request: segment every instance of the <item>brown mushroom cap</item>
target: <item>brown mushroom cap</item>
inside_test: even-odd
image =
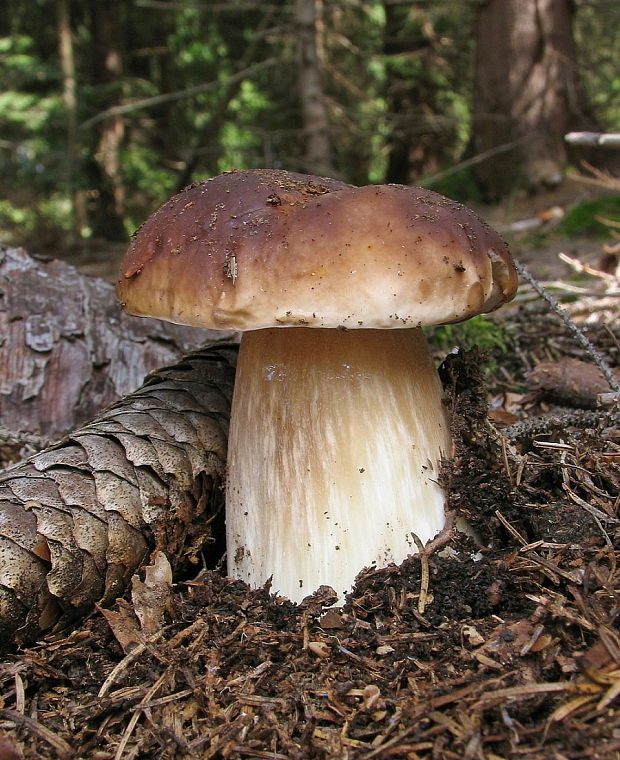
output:
[[[496,308],[514,296],[518,278],[506,246],[498,235],[470,209],[428,190],[396,185],[355,187],[339,181],[278,170],[233,171],[192,185],[169,200],[139,228],[123,261],[117,295],[129,312],[202,327],[244,330],[280,326],[371,328],[413,327],[459,321]]]

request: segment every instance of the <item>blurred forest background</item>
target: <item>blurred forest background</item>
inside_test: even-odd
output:
[[[466,202],[496,202],[518,191],[531,192],[560,183],[568,169],[584,158],[597,164],[597,153],[570,154],[563,137],[571,129],[620,130],[620,4],[615,0],[381,0],[13,0],[0,16],[0,241],[50,252],[100,241],[120,244],[166,198],[192,181],[233,168],[276,167],[338,177],[354,183],[393,182],[420,184]]]

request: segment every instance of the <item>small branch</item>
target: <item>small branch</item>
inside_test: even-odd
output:
[[[609,368],[606,362],[600,353],[577,325],[572,320],[569,315],[540,283],[534,277],[523,264],[515,260],[515,265],[519,273],[548,304],[553,312],[560,317],[570,332],[575,338],[579,344],[583,347],[602,373],[612,390],[616,392],[620,392],[620,385]]]
[[[272,57],[237,72],[224,81],[217,80],[181,90],[145,98],[104,110],[81,124],[81,128],[88,128],[112,116],[128,113],[145,108],[160,105],[171,101],[189,98],[216,88],[229,86],[254,74],[260,70],[274,66],[282,60],[278,57]]]
[[[445,170],[424,178],[421,183],[425,187],[433,184],[447,177],[452,175],[465,168],[482,162],[496,155],[509,151],[530,140],[532,136],[526,135],[517,139],[492,148],[460,162]]]
[[[597,168],[585,161],[582,161],[581,164],[585,170],[589,172],[591,176],[586,175],[579,173],[570,173],[570,178],[585,184],[589,184],[612,191],[616,191],[620,190],[620,179],[614,177],[608,173]]]
[[[0,709],[0,720],[8,721],[22,728],[27,731],[32,735],[44,741],[54,749],[56,756],[62,760],[68,759],[75,756],[73,750],[66,741],[37,720],[22,714],[15,710]]]
[[[259,47],[268,33],[274,33],[274,28],[268,28],[274,14],[270,11],[265,11],[263,18],[252,35],[252,39],[243,56],[237,65],[237,71],[225,82],[219,103],[212,110],[207,122],[194,139],[193,144],[187,154],[184,167],[177,178],[176,191],[180,191],[190,182],[191,178],[199,163],[200,157],[200,145],[216,143],[223,123],[228,113],[231,102],[236,97],[247,77],[235,76],[241,72],[252,72],[256,62],[256,58]]]
[[[560,252],[557,257],[567,264],[578,273],[585,273],[599,278],[611,283],[617,283],[618,279],[616,276],[582,263],[579,259],[573,258],[562,252]]]
[[[571,132],[565,135],[565,141],[570,144],[594,147],[599,147],[620,148],[620,133],[605,133],[582,131],[584,132]]]
[[[576,427],[583,428],[588,427],[599,429],[618,425],[620,415],[611,410],[564,409],[559,411],[525,419],[502,428],[501,433],[508,441],[515,442],[532,439],[536,436],[553,431],[564,431],[570,427]]]
[[[419,537],[412,531],[411,535],[417,547],[421,564],[421,575],[420,590],[418,602],[418,612],[423,616],[428,598],[428,593],[430,578],[430,574],[428,556],[425,550],[425,548]]]

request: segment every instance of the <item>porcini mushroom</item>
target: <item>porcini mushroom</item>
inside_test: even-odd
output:
[[[124,260],[117,294],[129,312],[185,324],[242,331],[230,426],[226,504],[228,572],[256,587],[273,577],[273,589],[297,602],[324,583],[341,593],[350,590],[357,574],[366,566],[398,563],[416,550],[413,534],[424,544],[444,526],[444,495],[437,481],[441,458],[450,454],[450,438],[440,383],[421,326],[453,322],[495,309],[514,295],[517,277],[507,249],[499,236],[469,209],[430,191],[397,185],[356,187],[334,180],[276,170],[235,171],[189,186],[158,210],[138,231]]]

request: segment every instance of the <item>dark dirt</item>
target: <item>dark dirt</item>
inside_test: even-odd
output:
[[[538,304],[506,314],[514,326],[501,377],[481,372],[485,364],[477,352],[449,357],[442,371],[453,416],[456,455],[443,471],[451,509],[468,518],[482,543],[456,532],[445,537],[444,545],[395,567],[364,573],[343,608],[331,608],[332,593],[324,588],[300,606],[224,577],[216,568],[177,582],[164,626],[149,635],[139,632],[140,645],[124,652],[102,614],[96,612],[74,631],[51,636],[37,646],[6,658],[0,666],[0,758],[195,758],[489,758],[620,758],[620,649],[619,524],[620,446],[617,413],[611,409],[589,410],[586,425],[580,409],[554,407],[538,392],[528,392],[525,374],[534,355],[584,357],[557,320]],[[503,393],[521,394],[515,422],[501,427],[488,421],[489,399]],[[588,329],[589,337],[617,364],[619,347],[612,333],[601,323]]]

